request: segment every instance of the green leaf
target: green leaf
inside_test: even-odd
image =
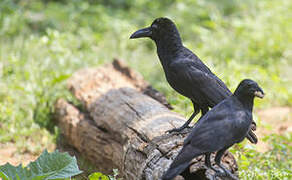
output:
[[[4,164],[6,165],[0,166],[0,172],[2,173],[1,176],[2,178],[6,179],[4,178],[11,180],[9,179],[13,180],[17,180],[21,178],[23,180],[27,180],[27,171],[23,168],[21,164],[20,165],[15,167],[16,166],[13,166],[9,163]],[[3,177],[2,176],[2,174],[7,175]]]
[[[57,151],[52,153],[48,153],[46,149],[36,161],[30,163],[27,167],[23,168],[22,165],[15,167],[8,163],[3,166],[0,166],[0,175],[4,180],[8,179],[15,180],[21,179],[22,180],[51,180],[69,178],[79,174],[83,172],[79,170],[76,159],[75,157],[71,157],[68,153],[61,153]]]
[[[95,172],[97,173],[94,173],[90,175],[89,176],[89,180],[110,180],[109,177],[99,172]]]
[[[42,174],[43,176],[45,172],[49,176],[45,179],[47,180],[51,179],[68,178],[79,174],[83,172],[79,170],[76,159],[75,157],[71,157],[68,153],[61,153],[57,151],[54,152],[50,154],[45,150],[42,154],[36,161],[29,164],[28,167],[31,171],[32,172],[31,176],[33,177],[37,175],[38,174]]]

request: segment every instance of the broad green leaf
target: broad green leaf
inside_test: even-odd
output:
[[[15,167],[16,166],[13,166],[9,163],[4,164],[6,165],[0,166],[0,171],[1,173],[6,175],[6,178],[13,180],[19,180],[17,179],[21,178],[21,180],[28,180],[27,171],[23,168],[21,164],[20,165]]]
[[[9,180],[19,180],[17,179],[26,180],[51,180],[69,178],[76,175],[80,174],[82,171],[79,170],[76,159],[75,157],[71,157],[68,153],[61,153],[57,151],[52,153],[48,153],[46,149],[36,161],[30,163],[27,167],[23,168],[22,165],[15,167],[8,163],[3,166],[0,166],[0,176]]]
[[[61,153],[57,151],[54,152],[50,154],[45,150],[41,155],[36,161],[29,164],[27,168],[30,169],[31,175],[30,173],[31,177],[37,177],[38,174],[44,175],[45,174],[49,176],[45,179],[47,180],[52,179],[67,178],[80,174],[82,171],[79,170],[76,159],[75,157],[71,157],[68,153]]]

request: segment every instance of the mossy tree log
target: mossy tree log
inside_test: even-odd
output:
[[[171,106],[166,102],[165,98],[162,94],[155,90],[143,79],[141,75],[128,68],[123,62],[114,59],[113,63],[97,68],[90,68],[81,70],[75,73],[68,81],[68,88],[81,103],[81,105],[73,105],[63,99],[59,99],[56,103],[55,107],[57,120],[62,133],[68,143],[74,147],[97,167],[102,173],[111,173],[113,168],[118,168],[124,179],[131,180],[145,179],[148,180],[158,180],[169,165],[180,149],[187,132],[183,135],[175,134],[166,134],[165,132],[174,126],[178,127],[185,122],[184,118],[170,110]],[[206,171],[204,164],[204,156],[200,156],[192,161],[191,171],[193,174],[191,179],[208,179],[212,171]],[[237,165],[235,160],[231,154],[227,152],[222,159],[223,164],[227,167],[234,173],[237,171]]]

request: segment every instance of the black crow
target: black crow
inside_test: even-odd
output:
[[[173,129],[167,132],[180,131],[187,127],[194,117],[201,111],[203,115],[211,108],[226,98],[232,95],[231,91],[226,86],[216,75],[212,73],[210,69],[193,53],[190,50],[183,46],[179,33],[174,23],[169,18],[159,18],[153,21],[151,26],[137,31],[131,35],[130,39],[136,38],[149,37],[156,43],[158,56],[163,67],[168,83],[179,93],[189,98],[193,104],[194,112],[184,125],[179,128]],[[256,136],[251,130],[247,137],[253,144],[257,142]],[[252,127],[255,131],[255,126]]]
[[[234,144],[242,141],[246,136],[251,127],[252,119],[252,114],[254,98],[256,96],[262,98],[264,97],[264,93],[257,83],[251,80],[247,79],[241,82],[235,91],[233,95],[227,98],[214,107],[203,116],[200,121],[198,121],[187,138],[185,139],[183,147],[162,178],[164,180],[169,180],[182,173],[189,165],[192,159],[200,155],[205,154],[205,162],[206,166],[214,170],[218,176],[228,176],[236,179],[225,167],[220,164],[221,158],[225,151]],[[217,152],[215,158],[215,163],[225,172],[223,173],[211,166],[210,159],[210,153]]]

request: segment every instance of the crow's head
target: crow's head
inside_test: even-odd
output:
[[[154,20],[150,27],[144,28],[137,31],[132,34],[130,38],[131,39],[137,38],[148,37],[154,40],[158,40],[165,37],[172,36],[178,36],[179,38],[179,34],[177,29],[175,25],[170,19],[163,17],[162,18],[158,18]]]
[[[246,80],[241,81],[234,93],[236,96],[245,97],[248,99],[248,98],[252,98],[257,97],[262,98],[264,97],[264,93],[263,91],[255,81],[248,79],[244,79]]]

